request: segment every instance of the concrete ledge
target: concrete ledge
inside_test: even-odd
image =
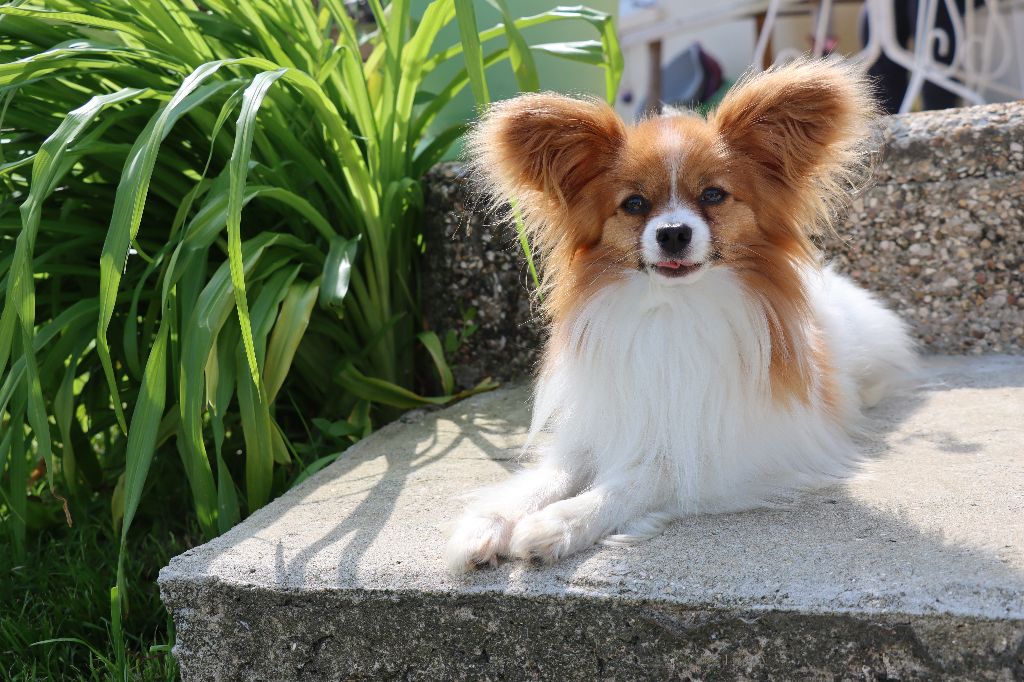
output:
[[[1024,140],[1020,137],[1024,124],[1024,105],[1020,102],[1005,103],[947,109],[888,117],[883,133],[883,146],[887,152],[875,170],[875,180],[881,183],[918,183],[955,180],[969,178],[986,178],[1018,175],[1024,172]]]
[[[874,170],[874,184],[855,202],[838,236],[823,245],[827,257],[866,288],[876,292],[907,321],[927,352],[960,354],[993,353],[1024,354],[1024,101],[888,117],[883,125],[883,153]],[[462,326],[462,312],[474,308],[479,331],[456,357],[459,384],[469,387],[488,374],[504,380],[528,374],[536,362],[544,327],[531,311],[527,273],[513,227],[494,223],[475,207],[459,164],[438,165],[425,179],[426,207],[425,235],[430,243],[425,253],[422,297],[427,320],[441,332]]]
[[[176,655],[186,680],[228,679],[267,680],[386,678],[419,679],[842,678],[847,679],[1023,679],[1024,664],[1024,357],[931,358],[924,387],[913,395],[888,401],[873,412],[877,433],[864,446],[874,457],[863,475],[842,486],[807,495],[791,508],[691,518],[649,542],[630,548],[596,548],[549,569],[514,563],[459,579],[445,574],[442,557],[444,526],[461,511],[457,496],[469,488],[504,477],[515,461],[528,418],[528,387],[511,386],[440,411],[412,414],[363,441],[339,461],[216,540],[176,557],[160,574],[161,594],[177,625]]]

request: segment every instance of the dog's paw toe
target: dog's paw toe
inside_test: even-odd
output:
[[[449,539],[446,551],[446,562],[450,571],[457,574],[480,568],[497,566],[499,558],[508,554],[509,537],[512,531],[512,522],[504,518],[495,516],[466,516],[460,521]]]
[[[546,564],[553,563],[569,553],[571,541],[571,532],[568,523],[554,515],[539,512],[525,517],[518,522],[512,533],[510,545],[511,554],[516,557]]]

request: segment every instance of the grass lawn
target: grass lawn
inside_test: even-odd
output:
[[[75,679],[112,679],[116,670],[107,662],[115,660],[114,642],[110,630],[110,590],[116,570],[119,536],[111,527],[109,507],[99,498],[85,504],[73,528],[58,524],[32,536],[25,561],[16,561],[11,552],[0,552],[0,679],[52,680]],[[159,521],[143,524],[132,534],[126,568],[128,579],[129,609],[124,626],[131,680],[176,680],[178,668],[168,649],[173,640],[173,625],[159,598],[155,577],[172,555],[182,552],[197,541],[198,531],[186,527],[184,512],[176,518],[159,517]],[[53,639],[77,640],[41,643]]]

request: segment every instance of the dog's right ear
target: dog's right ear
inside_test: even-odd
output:
[[[468,150],[476,172],[481,175],[489,190],[501,200],[512,199],[533,205],[537,192],[570,208],[589,184],[610,168],[625,137],[625,129],[621,120],[607,104],[593,99],[580,100],[551,93],[527,94],[494,104],[474,128],[469,138]]]

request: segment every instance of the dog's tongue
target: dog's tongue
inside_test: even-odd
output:
[[[677,261],[676,259],[671,261],[663,261],[656,263],[657,267],[672,269],[678,269],[681,267],[692,267],[695,263],[689,260]]]

